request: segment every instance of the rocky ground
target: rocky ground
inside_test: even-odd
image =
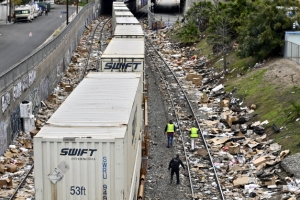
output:
[[[167,148],[167,137],[164,133],[165,127],[170,117],[167,112],[165,99],[159,87],[160,79],[157,71],[147,66],[146,71],[149,82],[149,122],[151,138],[150,146],[149,165],[147,174],[146,183],[145,199],[152,200],[164,199],[168,200],[175,199],[189,199],[184,193],[179,191],[184,187],[189,187],[186,176],[182,175],[188,173],[181,168],[181,185],[176,185],[174,180],[172,185],[170,182],[170,173],[168,170],[168,166],[170,161],[178,152],[176,145],[171,148]]]

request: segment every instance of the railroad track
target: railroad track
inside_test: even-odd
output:
[[[99,57],[102,51],[104,50],[108,43],[108,38],[111,37],[111,31],[109,31],[111,28],[111,17],[107,16],[101,16],[93,23],[90,25],[93,27],[92,34],[90,34],[87,40],[89,47],[88,52],[88,56],[85,65],[84,75],[89,71],[97,71],[99,68],[99,64],[100,60]],[[83,78],[85,76],[82,76],[82,80]]]
[[[196,108],[196,104],[193,105],[191,97],[188,97],[187,93],[183,88],[180,80],[176,76],[175,74],[160,55],[155,47],[148,38],[145,40],[146,48],[146,53],[149,60],[150,66],[153,70],[157,71],[161,79],[161,86],[165,92],[169,105],[169,113],[172,113],[171,119],[176,122],[179,128],[179,137],[177,138],[176,147],[178,152],[182,152],[185,156],[188,174],[188,179],[184,184],[190,187],[184,187],[185,193],[189,193],[192,199],[225,199],[221,187],[216,170],[213,164],[213,160],[208,146],[204,137],[203,132],[199,124],[199,119],[203,118],[200,112],[195,112]],[[200,135],[201,137],[196,140],[197,152],[190,151],[190,140],[188,128],[197,127],[200,131]]]

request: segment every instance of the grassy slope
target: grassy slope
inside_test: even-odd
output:
[[[282,145],[282,149],[289,149],[293,153],[300,152],[300,148],[296,147],[299,142],[300,144],[299,129],[300,127],[299,122],[292,121],[287,118],[286,108],[291,107],[291,102],[297,102],[300,96],[300,89],[295,87],[283,88],[285,87],[276,86],[264,80],[263,76],[267,69],[257,69],[249,75],[242,76],[239,78],[229,78],[226,83],[227,87],[225,88],[230,92],[235,85],[238,88],[237,97],[245,97],[245,105],[250,106],[252,103],[257,105],[257,109],[255,112],[258,116],[254,119],[262,121],[268,120],[269,124],[264,126],[268,135],[277,142]],[[273,123],[274,124],[279,127],[284,127],[280,133],[275,133],[272,127]]]
[[[300,143],[300,137],[298,137],[300,130],[300,122],[292,122],[287,119],[286,109],[291,106],[291,102],[299,102],[300,93],[300,89],[295,87],[289,88],[281,88],[280,86],[276,86],[264,80],[264,75],[267,69],[262,68],[253,70],[252,68],[255,62],[253,58],[246,58],[242,59],[236,56],[236,52],[232,52],[228,53],[227,60],[229,64],[228,67],[229,72],[226,77],[224,82],[227,91],[232,91],[234,86],[238,89],[235,95],[238,98],[245,98],[244,105],[249,106],[254,103],[257,107],[255,113],[257,116],[251,121],[261,121],[268,120],[270,124],[264,125],[266,132],[271,139],[275,139],[275,141],[282,145],[282,149],[289,149],[293,153],[300,152],[300,148],[296,145]],[[222,68],[223,61],[220,61],[221,57],[213,57],[212,51],[204,38],[196,46],[197,50],[195,53],[206,56],[210,59],[209,66],[216,68]],[[274,124],[279,127],[284,127],[279,133],[275,133],[272,126]],[[177,40],[173,34],[172,40]]]

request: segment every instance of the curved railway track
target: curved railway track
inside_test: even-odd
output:
[[[98,22],[94,24],[92,24],[93,29],[87,40],[87,44],[89,45],[88,54],[85,66],[84,72],[83,74],[85,75],[87,71],[89,71],[93,70],[94,71],[98,70],[99,62],[100,58],[99,60],[98,58],[103,50],[107,43],[108,37],[110,37],[110,31],[106,31],[104,35],[104,32],[105,28],[110,29],[112,24],[107,22],[111,22],[111,17],[105,16],[100,16],[98,20],[94,20]],[[95,58],[91,60],[91,56]],[[82,76],[82,80],[83,78],[84,76]]]
[[[191,194],[192,199],[225,199],[221,187],[216,170],[213,164],[213,160],[209,148],[203,135],[203,131],[198,122],[201,117],[201,113],[196,113],[191,101],[183,88],[179,79],[160,55],[149,39],[145,40],[147,54],[151,64],[151,67],[155,69],[159,72],[163,84],[162,86],[167,94],[169,95],[165,98],[169,100],[169,113],[173,113],[173,121],[176,121],[179,128],[179,136],[177,139],[177,143],[182,145],[176,145],[178,149],[177,150],[185,155],[188,172],[188,183],[184,183],[190,186],[184,188],[188,191],[183,191]],[[205,156],[199,156],[201,155],[190,150],[190,138],[187,129],[193,126],[196,127],[200,130],[200,138],[196,140],[197,152],[204,152]],[[212,187],[206,188],[204,185],[209,185]]]

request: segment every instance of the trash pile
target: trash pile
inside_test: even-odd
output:
[[[16,140],[13,141],[13,144],[9,145],[9,147],[6,151],[3,156],[0,157],[0,171],[1,175],[0,180],[0,197],[8,198],[15,194],[15,190],[22,181],[30,172],[33,166],[33,152],[32,135],[21,132]],[[25,182],[24,186],[16,196],[16,199],[21,198],[30,198],[34,197],[34,192],[35,194],[33,183],[33,178],[31,173]]]
[[[210,60],[203,55],[195,54],[195,48],[191,47],[178,48],[171,43],[166,35],[167,31],[163,29],[156,32],[146,32],[147,36],[152,40],[161,55],[172,69],[183,86],[189,98],[193,100],[194,109],[206,116],[206,119],[198,119],[204,136],[209,147],[222,189],[226,199],[289,199],[289,200],[296,199],[300,192],[300,180],[292,176],[287,176],[280,165],[281,161],[289,154],[289,150],[282,150],[280,145],[267,137],[264,130],[264,126],[269,121],[253,121],[254,113],[257,105],[244,105],[242,99],[234,98],[234,91],[231,93],[225,92],[224,87],[219,81],[223,78],[222,72],[207,68],[205,64]],[[196,151],[193,153],[203,157],[208,156],[199,152],[205,148],[196,142]],[[201,162],[191,162],[193,172],[202,169]],[[189,142],[185,145],[189,148]],[[196,195],[193,198],[201,198]],[[212,187],[208,185],[206,188]]]

